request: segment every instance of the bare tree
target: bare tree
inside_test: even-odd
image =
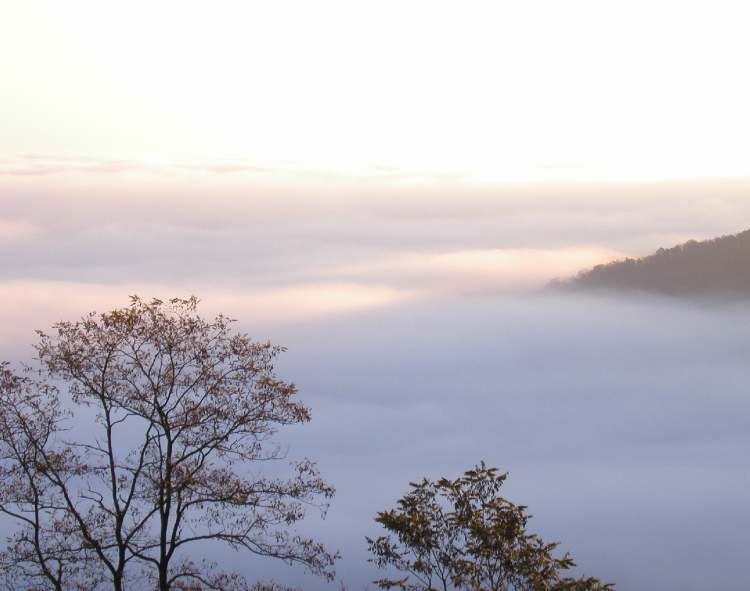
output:
[[[127,308],[56,324],[52,335],[39,332],[36,366],[19,376],[4,365],[0,385],[1,511],[19,525],[3,553],[0,564],[12,586],[22,580],[31,589],[155,588],[159,591],[248,588],[248,583],[240,575],[223,573],[191,557],[206,543],[224,543],[233,549],[304,565],[310,571],[331,581],[336,555],[317,542],[293,534],[293,526],[311,505],[324,512],[334,489],[321,478],[311,460],[292,463],[290,472],[263,475],[258,468],[285,456],[272,438],[279,426],[309,421],[309,409],[296,399],[297,387],[274,374],[274,360],[284,349],[232,331],[232,320],[221,315],[209,321],[196,314],[197,298],[146,301],[134,296]]]

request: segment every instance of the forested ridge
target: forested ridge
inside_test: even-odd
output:
[[[739,297],[750,296],[750,229],[739,233],[702,241],[691,240],[671,248],[661,248],[651,255],[641,258],[628,258],[598,265],[589,270],[582,271],[572,278],[554,281],[551,287],[565,289],[584,289],[635,290],[679,296],[720,296]]]

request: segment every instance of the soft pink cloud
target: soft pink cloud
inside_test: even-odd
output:
[[[241,320],[246,327],[266,330],[270,326],[334,315],[348,314],[392,305],[422,296],[417,290],[398,289],[384,285],[370,285],[344,282],[303,284],[279,288],[241,289],[226,289],[204,286],[188,291],[182,286],[159,284],[133,283],[114,285],[53,281],[26,280],[0,282],[0,300],[4,304],[0,309],[0,349],[7,350],[34,340],[34,329],[47,330],[55,321],[76,319],[91,311],[103,311],[129,305],[129,295],[136,294],[144,298],[158,297],[164,299],[197,295],[203,302],[201,306],[203,314],[223,313]]]
[[[39,226],[24,220],[4,219],[0,218],[0,242],[11,241],[33,237],[38,235],[43,231]]]

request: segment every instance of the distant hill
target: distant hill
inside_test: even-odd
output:
[[[661,248],[652,255],[641,258],[628,258],[596,266],[592,269],[579,272],[574,278],[554,281],[551,287],[569,290],[608,290],[617,291],[634,290],[680,296],[707,296],[750,297],[750,229],[737,234],[724,236],[700,242],[693,240],[668,249]]]

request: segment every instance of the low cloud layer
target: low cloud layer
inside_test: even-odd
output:
[[[312,457],[339,491],[324,522],[312,515],[302,529],[343,552],[337,575],[352,589],[365,588],[379,573],[368,563],[364,536],[380,533],[373,519],[377,511],[391,507],[415,478],[457,475],[481,460],[511,472],[505,495],[530,507],[531,529],[561,544],[576,557],[580,571],[615,582],[620,591],[657,588],[670,591],[745,590],[750,582],[746,569],[746,533],[750,525],[745,493],[750,485],[747,378],[747,305],[723,306],[681,304],[665,298],[619,300],[555,296],[446,296],[351,307],[336,314],[304,314],[289,322],[272,315],[274,299],[250,301],[215,291],[207,294],[203,312],[223,311],[240,319],[239,328],[290,348],[280,359],[279,373],[299,384],[302,399],[313,408],[312,423],[281,431],[278,440],[289,447],[291,457]],[[61,292],[57,305],[30,289],[25,300],[6,300],[11,308],[29,312],[15,321],[36,326],[46,317],[69,317],[104,304],[115,292],[91,290],[89,298],[77,297],[77,289]],[[206,546],[205,552],[254,579],[270,577],[314,591],[329,587],[295,569],[266,560],[254,560]],[[27,359],[32,335],[18,334],[0,344],[5,358]]]
[[[670,300],[550,298],[532,290],[549,279],[616,256],[646,254],[660,246],[737,231],[750,224],[747,181],[609,186],[590,184],[495,188],[467,182],[362,182],[324,178],[247,180],[223,184],[224,174],[207,173],[210,181],[193,170],[180,177],[160,173],[142,182],[130,173],[119,173],[116,185],[104,174],[8,177],[1,181],[0,241],[1,357],[20,361],[29,357],[33,330],[89,312],[127,304],[127,294],[166,297],[194,294],[204,299],[204,313],[225,312],[255,337],[290,347],[280,369],[297,383],[314,412],[312,424],[282,434],[294,455],[315,458],[339,492],[326,522],[312,520],[304,527],[343,552],[339,576],[353,590],[378,576],[366,561],[364,536],[378,533],[372,516],[393,503],[419,476],[454,476],[482,459],[511,472],[506,494],[531,508],[533,529],[562,543],[578,560],[581,571],[616,582],[620,591],[656,588],[669,590],[746,589],[750,583],[744,567],[749,515],[745,496],[750,482],[748,458],[747,321],[746,309],[687,305]],[[325,586],[285,567],[222,555],[253,578],[273,576],[313,591]]]
[[[621,591],[658,588],[668,590],[745,589],[750,582],[745,569],[745,533],[750,525],[745,496],[750,480],[747,422],[750,406],[746,388],[748,323],[745,309],[695,307],[658,299],[634,301],[503,297],[446,299],[427,305],[404,305],[337,321],[319,321],[278,331],[274,337],[290,347],[282,369],[297,381],[314,412],[312,424],[294,433],[291,450],[316,458],[340,491],[326,522],[311,521],[309,528],[345,553],[339,575],[354,589],[378,575],[366,562],[364,536],[378,533],[374,513],[392,506],[411,481],[422,477],[455,476],[481,459],[511,472],[506,494],[531,508],[533,529],[561,542],[577,558],[580,571],[616,582]],[[273,568],[272,572],[312,589],[324,587]]]

